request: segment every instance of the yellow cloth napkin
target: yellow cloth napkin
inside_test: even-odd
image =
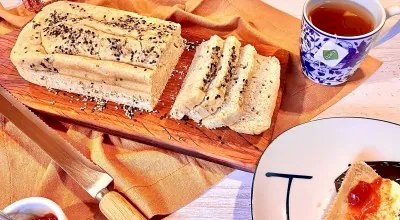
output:
[[[300,21],[293,17],[256,0],[136,0],[86,0],[77,2],[84,2],[138,12],[145,15],[176,21],[184,25],[190,24],[208,28],[223,36],[233,34],[251,43],[269,43],[287,50],[291,53],[290,65],[286,79],[286,90],[276,125],[274,136],[295,125],[309,120],[346,95],[372,74],[380,66],[380,62],[370,56],[362,65],[350,82],[342,86],[328,87],[315,84],[305,78],[301,72],[299,65],[299,37]],[[48,119],[48,123],[59,130],[65,137],[77,143],[76,147],[115,178],[115,188],[124,194],[148,217],[168,214],[188,203],[218,181],[232,170],[225,167],[134,142],[103,134],[73,125],[64,124]],[[41,195],[53,199],[63,207],[70,219],[102,218],[95,202],[90,198],[69,178],[51,163],[46,156],[11,124],[3,121],[0,132],[0,169],[5,177],[0,179],[0,187],[7,190],[0,198],[0,208],[19,198],[34,195]],[[12,24],[20,27],[34,15],[20,7],[11,11],[0,10],[0,16]]]
[[[115,178],[115,189],[122,193],[140,209],[148,218],[157,215],[166,215],[185,205],[200,195],[209,187],[221,180],[231,169],[223,166],[135,142],[104,134],[88,129],[72,125],[59,123],[51,120],[45,120],[64,137],[72,143],[86,156],[91,159]],[[70,219],[91,219],[97,216],[102,217],[98,209],[98,204],[58,167],[54,165],[46,155],[27,137],[22,133],[11,123],[0,118],[0,168],[1,172],[0,185],[2,189],[0,200],[0,209],[17,200],[29,196],[44,196],[57,202],[63,209]]]

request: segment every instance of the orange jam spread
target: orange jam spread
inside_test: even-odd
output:
[[[382,184],[382,178],[380,177],[376,179],[371,183],[360,181],[356,186],[352,188],[347,197],[348,201],[348,205],[350,213],[354,220],[365,220],[368,214],[376,213],[379,208],[381,200],[380,193],[380,188]]]

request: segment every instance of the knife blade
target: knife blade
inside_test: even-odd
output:
[[[94,198],[100,202],[100,209],[105,216],[109,219],[130,219],[145,219],[141,213],[136,209],[120,195],[116,192],[109,192],[106,187],[113,181],[112,177],[99,167],[85,157],[51,128],[43,121],[14,97],[0,85],[0,113],[4,115],[10,121],[31,139],[50,156],[55,163],[59,166],[85,190]]]

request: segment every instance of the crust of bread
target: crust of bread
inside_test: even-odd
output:
[[[209,116],[202,120],[202,125],[210,129],[214,129],[217,128],[231,125],[235,123],[239,120],[242,115],[243,111],[243,96],[242,92],[246,86],[246,82],[253,72],[254,68],[255,57],[257,53],[255,48],[251,45],[245,45],[241,50],[237,67],[227,87],[227,93],[225,97],[224,101],[221,107],[213,114]]]
[[[49,88],[56,88],[63,91],[71,92],[85,96],[87,96],[114,102],[134,107],[151,112],[159,100],[152,97],[147,93],[140,92],[133,90],[111,85],[91,81],[84,79],[58,74],[49,74],[48,72],[40,71],[34,71],[30,69],[17,68],[20,74],[24,79],[35,84]]]
[[[280,85],[280,65],[279,60],[275,57],[265,57],[257,54],[255,71],[250,78],[247,86],[245,89],[243,98],[244,102],[243,106],[244,106],[243,114],[238,122],[228,127],[233,130],[242,133],[256,135],[265,131],[270,127],[273,113],[276,105],[276,102]]]
[[[221,105],[224,101],[227,88],[227,85],[231,78],[232,73],[235,71],[236,65],[239,57],[239,53],[241,45],[237,38],[233,36],[229,36],[225,41],[223,51],[218,65],[218,69],[215,77],[210,84],[209,88],[202,102],[198,105],[193,108],[188,114],[189,117],[198,123],[204,118],[216,112]]]
[[[193,59],[178,95],[177,96],[170,112],[170,116],[175,119],[182,119],[185,115],[197,105],[201,103],[205,96],[208,88],[206,85],[209,77],[211,80],[215,77],[215,73],[211,73],[212,71],[209,67],[216,61],[213,59],[218,59],[220,56],[224,41],[216,35],[213,35],[209,40],[202,43],[196,48],[196,52]],[[217,52],[213,49],[217,47],[219,48]]]

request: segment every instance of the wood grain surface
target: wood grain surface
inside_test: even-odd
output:
[[[253,171],[260,156],[271,140],[276,119],[283,93],[285,74],[290,53],[282,49],[266,45],[254,45],[260,54],[266,56],[275,56],[281,61],[281,86],[271,128],[260,135],[243,135],[226,128],[211,130],[202,127],[191,121],[179,121],[167,118],[168,113],[178,92],[196,50],[192,49],[185,50],[176,68],[163,93],[160,101],[152,113],[136,112],[132,119],[128,118],[120,106],[109,102],[103,111],[92,111],[96,103],[88,101],[86,106],[82,97],[71,93],[60,91],[58,93],[25,81],[18,73],[8,57],[19,33],[16,31],[0,37],[0,84],[8,90],[26,105],[40,113],[48,114],[61,119],[97,129],[105,132],[156,146],[161,147],[247,171]],[[208,38],[215,33],[207,29],[202,29],[185,26],[182,32],[183,37],[195,44]]]
[[[99,207],[101,211],[108,220],[146,220],[146,216],[145,218],[142,213],[133,206],[120,194],[114,191],[113,191],[106,193],[102,199],[100,200]]]

